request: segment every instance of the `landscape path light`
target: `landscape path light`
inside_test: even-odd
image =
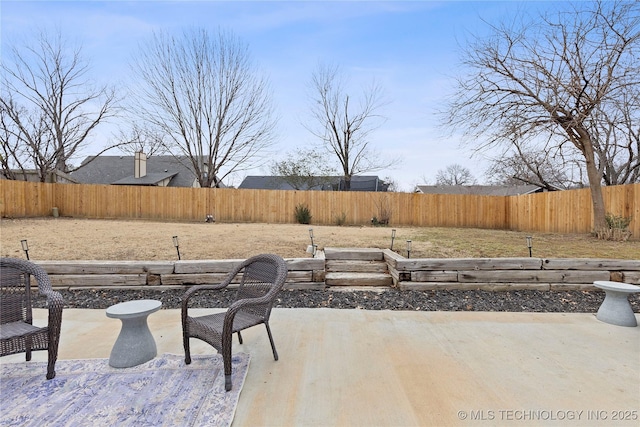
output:
[[[392,229],[391,237],[391,241],[390,250],[393,250],[393,246],[396,234],[396,229]]]
[[[532,236],[527,236],[526,239],[527,245],[529,252],[529,256],[532,257]]]
[[[412,241],[411,240],[407,240],[406,243],[407,254],[407,258],[410,258],[411,249],[412,245]]]
[[[311,244],[313,245],[308,245],[307,248],[306,252],[312,254],[312,257],[316,258],[315,257],[317,250],[317,245],[315,244]]]
[[[313,228],[309,228],[308,230],[311,243],[307,248],[307,252],[311,254],[314,259],[317,251],[317,246],[314,242],[314,237]]]
[[[22,239],[21,242],[22,250],[25,252],[27,260],[30,260],[29,256],[29,252],[28,243],[26,239]]]
[[[178,258],[178,260],[182,260],[181,259],[179,248],[179,245],[178,236],[173,236],[172,238],[174,247],[175,247],[177,252]]]

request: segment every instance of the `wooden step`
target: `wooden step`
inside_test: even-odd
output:
[[[364,286],[392,286],[393,282],[391,277],[389,274],[377,273],[354,273],[334,272],[332,273],[326,273],[325,280],[326,286],[347,286],[351,287]]]
[[[327,260],[325,265],[326,272],[339,272],[368,273],[384,273],[388,272],[387,263],[383,261],[366,261],[344,260]]]
[[[382,250],[374,248],[330,248],[324,247],[325,259],[330,260],[353,260],[376,261],[383,261],[384,259]]]

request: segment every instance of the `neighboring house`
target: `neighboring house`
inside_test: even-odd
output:
[[[72,173],[72,177],[81,183],[90,184],[131,185],[173,187],[200,187],[191,164],[190,158],[186,156],[152,156],[147,158],[143,153],[136,153],[136,156],[99,156],[86,158],[78,169]]]
[[[258,189],[281,190],[297,190],[291,184],[287,182],[286,177],[280,176],[247,176],[238,187],[240,189]],[[387,191],[389,184],[383,181],[377,176],[353,176],[351,179],[351,191],[361,191],[382,192]],[[299,190],[314,190],[335,191],[344,189],[345,185],[344,177],[338,176],[330,176],[326,177],[318,177],[316,185],[308,186],[304,186]]]
[[[449,194],[472,195],[510,196],[538,193],[546,191],[541,187],[534,185],[520,185],[516,186],[506,185],[418,185],[414,192],[426,194]]]
[[[48,172],[44,182],[49,183],[79,183],[69,174],[61,171],[57,169]],[[38,170],[32,169],[26,169],[24,170],[16,169],[11,171],[13,174],[16,180],[20,181],[35,182],[41,182]],[[8,179],[4,172],[0,174],[0,179]]]

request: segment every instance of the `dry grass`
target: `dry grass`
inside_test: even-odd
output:
[[[24,257],[19,240],[28,239],[30,259],[47,260],[173,260],[177,258],[176,251],[172,243],[172,236],[178,235],[182,259],[242,259],[259,253],[272,252],[287,258],[310,257],[305,251],[310,241],[308,229],[313,227],[315,240],[319,247],[367,247],[388,248],[391,242],[391,227],[363,227],[310,226],[295,224],[252,224],[200,223],[43,218],[39,219],[3,219],[1,223],[0,248],[2,256]],[[397,227],[394,249],[406,257],[406,240],[412,240],[411,258],[524,257],[529,255],[525,238],[528,233],[497,230]],[[601,258],[640,259],[640,241],[615,242],[598,240],[587,235],[532,234],[533,238],[533,256],[549,258]]]

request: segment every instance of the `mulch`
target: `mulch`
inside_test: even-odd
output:
[[[531,312],[582,313],[596,313],[605,296],[604,291],[550,291],[528,290],[505,291],[460,290],[415,291],[391,289],[380,291],[360,291],[326,289],[324,290],[282,290],[274,307],[281,308],[321,308],[344,309],[435,311]],[[178,309],[181,305],[182,289],[151,290],[111,289],[60,290],[65,302],[65,308],[98,309],[105,309],[116,303],[139,299],[153,299],[162,301],[164,309]],[[191,300],[190,307],[203,308],[224,308],[229,306],[236,292],[231,289],[196,294]],[[635,313],[640,313],[640,293],[630,295],[629,300]],[[36,300],[36,306],[44,308],[47,302],[39,296]]]

